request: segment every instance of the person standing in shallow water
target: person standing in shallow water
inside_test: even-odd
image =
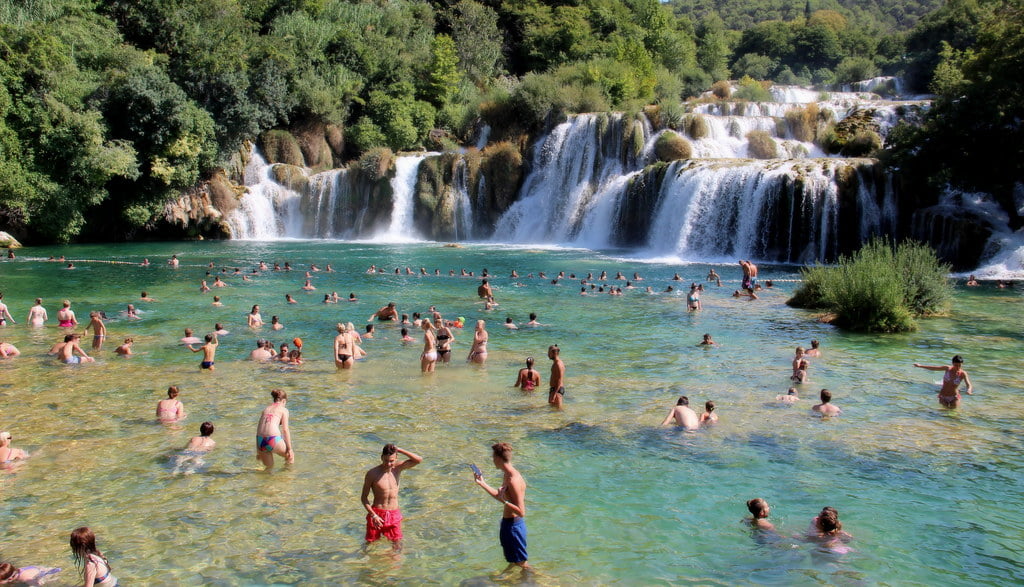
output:
[[[81,568],[85,587],[115,587],[118,583],[117,578],[112,575],[111,568],[107,559],[96,547],[96,537],[92,530],[87,527],[79,527],[72,532],[69,541],[76,566]]]
[[[915,367],[936,371],[944,371],[941,388],[938,393],[939,404],[947,408],[958,408],[961,400],[959,389],[962,384],[966,383],[966,393],[973,396],[973,388],[966,371],[962,370],[963,358],[959,355],[954,355],[951,360],[951,366],[930,366],[914,363]]]
[[[552,360],[551,375],[549,385],[549,395],[548,400],[549,404],[561,410],[565,393],[564,381],[565,369],[565,365],[560,356],[560,349],[557,344],[549,346],[548,353],[548,358]]]
[[[403,535],[401,525],[402,517],[398,504],[399,485],[401,473],[421,463],[422,457],[391,444],[387,444],[382,448],[381,463],[366,473],[361,494],[361,501],[367,513],[365,539],[367,544],[378,540],[382,535],[393,543],[393,548],[397,551],[401,550]],[[408,457],[405,461],[397,463],[398,454]],[[372,503],[369,497],[371,491],[373,495]]]
[[[285,458],[286,463],[294,463],[294,452],[290,435],[289,418],[289,412],[286,407],[288,397],[286,392],[279,389],[270,391],[274,402],[265,408],[260,417],[257,428],[257,457],[264,466],[266,471],[272,470],[274,463],[274,455],[276,454]]]
[[[474,472],[474,480],[484,491],[497,500],[503,503],[503,510],[499,533],[499,538],[506,560],[509,564],[505,572],[516,566],[529,570],[527,547],[527,531],[525,521],[525,503],[526,481],[512,463],[512,447],[507,443],[497,443],[492,446],[492,459],[494,466],[503,472],[502,485],[497,489],[493,488],[485,482],[481,473]]]

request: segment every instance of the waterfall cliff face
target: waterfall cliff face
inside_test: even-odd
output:
[[[859,141],[877,145],[900,120],[914,120],[930,106],[925,99],[894,100],[903,91],[898,80],[878,77],[835,92],[773,86],[771,102],[719,101],[708,97],[693,104],[682,118],[664,121],[655,110],[644,114],[605,113],[572,115],[529,144],[487,143],[488,127],[479,128],[476,148],[457,152],[390,155],[369,165],[362,161],[347,168],[315,173],[303,167],[268,162],[254,151],[244,172],[248,191],[226,218],[235,239],[305,238],[365,239],[394,242],[424,239],[566,245],[599,249],[628,249],[647,257],[693,261],[752,259],[783,262],[832,261],[874,235],[911,236],[935,243],[948,259],[969,248],[967,257],[980,258],[988,233],[967,238],[956,213],[964,204],[947,204],[925,211],[899,210],[891,181],[877,160],[831,154],[855,151]],[[661,139],[682,146],[666,155]],[[885,100],[871,91],[886,92]]]

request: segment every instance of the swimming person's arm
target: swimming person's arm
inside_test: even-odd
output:
[[[675,414],[675,409],[671,410],[667,417],[663,420],[660,426],[664,426],[669,425],[672,421]]]
[[[944,366],[932,366],[922,365],[914,362],[913,366],[924,369],[935,371],[946,371],[948,367]]]

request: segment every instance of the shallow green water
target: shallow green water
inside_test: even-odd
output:
[[[704,311],[688,315],[683,295],[578,296],[579,285],[524,278],[528,272],[640,272],[657,292],[679,271],[687,284],[706,275],[708,265],[663,266],[582,251],[418,244],[396,246],[297,241],[269,243],[187,243],[23,249],[17,260],[0,263],[0,289],[19,324],[0,329],[0,338],[21,348],[22,357],[0,361],[0,426],[34,455],[27,464],[0,477],[4,561],[71,567],[66,536],[78,525],[92,526],[123,584],[197,584],[480,583],[505,566],[496,536],[500,507],[473,484],[466,463],[476,462],[493,482],[488,445],[507,440],[528,483],[530,558],[544,584],[1002,584],[1024,581],[1024,525],[1016,511],[1024,496],[1021,420],[1021,291],[959,289],[952,317],[925,321],[917,334],[884,337],[843,334],[782,303],[794,285],[786,280],[756,303],[729,298],[739,279],[738,266],[715,266],[727,283],[704,293]],[[419,373],[420,342],[402,347],[395,327],[379,327],[379,337],[363,344],[370,356],[349,372],[336,372],[329,355],[336,321],[363,323],[372,311],[391,300],[408,314],[436,305],[446,316],[488,320],[490,356],[483,368],[464,364],[472,330],[457,332],[453,364],[425,377]],[[422,454],[426,462],[403,476],[406,552],[395,558],[383,544],[360,552],[364,522],[359,499],[362,477],[388,441]],[[800,534],[823,505],[835,506],[853,539],[853,552],[839,557],[792,538],[773,544],[758,543],[740,521],[752,496],[769,500],[775,525],[786,535]],[[107,312],[110,340],[92,365],[62,366],[44,353],[63,334],[53,325],[62,298],[71,299],[81,321],[93,309]],[[297,464],[269,475],[259,472],[252,447],[256,420],[274,386],[288,390]],[[565,411],[550,411],[544,393],[525,395],[510,387],[525,356],[532,355],[547,382],[546,347],[558,342],[568,369]],[[934,398],[938,374],[912,368],[911,363],[944,364],[953,353],[964,354],[976,391],[957,412],[940,410]],[[686,434],[655,427],[682,392],[696,405],[715,399],[722,422],[710,430]],[[814,361],[798,407],[777,408],[773,398],[786,390],[793,347],[820,338],[825,357]],[[174,475],[171,460],[204,419],[215,422],[218,447],[198,474]],[[279,343],[301,336],[306,364],[292,371],[245,360],[260,335]],[[219,321],[232,333],[221,339],[216,373],[198,371],[199,358],[176,344],[186,326],[206,333]],[[199,294],[207,263],[250,270],[259,259],[292,263],[299,271],[261,274],[250,283],[228,274],[229,287]],[[189,418],[179,427],[156,424],[151,414],[169,384],[179,385]],[[491,270],[500,308],[485,313],[474,295],[478,279],[446,276],[459,268]],[[812,396],[824,386],[832,390],[845,415],[827,422],[808,415]],[[254,303],[287,325],[281,332],[247,330],[244,317]],[[42,297],[52,319],[46,328],[30,329],[23,321],[34,297]],[[444,276],[365,275],[371,262],[385,268],[440,268]],[[522,323],[532,310],[547,327],[508,332],[501,325],[507,315]],[[310,262],[338,271],[314,274],[315,292],[302,292],[303,271]],[[137,356],[119,360],[111,350],[125,336],[135,337]],[[793,267],[762,267],[762,278],[793,279]],[[323,294],[335,290],[360,302],[323,305]],[[42,260],[52,254],[75,259],[75,271]],[[118,313],[135,302],[143,319],[129,322]],[[702,333],[711,332],[721,348],[697,348]],[[177,271],[164,264],[173,252],[183,260]],[[523,275],[519,288],[507,277],[514,267]],[[146,268],[111,261],[139,262],[147,256],[154,264]],[[142,288],[159,302],[136,302]],[[226,307],[211,307],[213,294],[221,294]],[[300,303],[284,304],[288,292]]]

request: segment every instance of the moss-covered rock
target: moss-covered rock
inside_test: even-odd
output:
[[[692,156],[692,145],[684,138],[677,133],[672,131],[666,131],[661,133],[655,143],[655,154],[660,161],[667,162],[684,159],[690,159]]]
[[[10,234],[6,232],[0,231],[0,247],[7,248],[20,248],[22,245],[15,237]]]
[[[223,170],[214,173],[208,181],[208,191],[210,195],[211,204],[225,216],[237,208],[239,198],[246,188],[234,183],[229,179]]]
[[[339,162],[343,160],[345,146],[344,129],[340,126],[332,124],[328,124],[325,128],[325,138],[334,156],[335,166],[339,166]]]
[[[300,167],[305,165],[302,151],[298,142],[290,132],[283,130],[270,130],[261,135],[258,145],[266,160],[270,163],[281,163]]]
[[[479,171],[483,178],[482,194],[477,194],[479,200],[481,197],[485,204],[478,219],[478,224],[490,228],[515,200],[523,178],[523,156],[518,146],[510,141],[490,144],[482,153]]]
[[[301,193],[306,190],[309,180],[309,176],[304,168],[291,165],[281,164],[276,164],[272,166],[272,171],[275,181],[285,187],[293,191]]]
[[[883,143],[879,131],[879,125],[875,121],[870,110],[857,110],[836,124],[825,132],[821,144],[822,148],[833,154],[837,153],[847,157],[865,157],[875,155],[881,148]]]
[[[691,139],[698,140],[705,138],[710,134],[710,129],[703,115],[699,114],[692,114],[687,117],[684,122],[687,133]]]
[[[308,122],[292,128],[292,133],[301,150],[306,166],[318,171],[329,169],[333,167],[334,160],[332,150],[328,143],[326,136],[326,125],[319,122]]]
[[[394,156],[393,152],[389,148],[383,147],[377,147],[369,150],[362,154],[358,160],[357,165],[363,174],[371,181],[376,181],[388,175],[393,168]]]
[[[770,159],[778,157],[778,145],[768,132],[764,131],[756,130],[747,133],[746,138],[748,142],[748,155],[753,158],[760,159]]]

